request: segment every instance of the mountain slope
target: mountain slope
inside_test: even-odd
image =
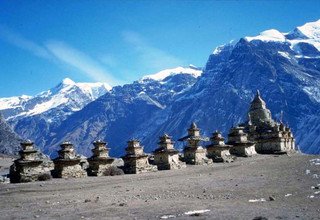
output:
[[[59,144],[65,140],[73,141],[80,153],[90,155],[90,145],[94,139],[104,139],[109,142],[112,155],[117,156],[123,154],[126,143],[130,138],[139,138],[145,146],[145,151],[150,152],[156,147],[159,136],[166,132],[173,136],[175,140],[185,135],[186,129],[192,121],[197,122],[204,135],[209,135],[213,131],[219,129],[226,136],[230,127],[247,119],[247,113],[249,105],[257,89],[261,92],[262,97],[266,102],[276,120],[281,120],[289,125],[292,129],[300,149],[307,153],[320,153],[320,25],[320,20],[295,28],[292,32],[284,33],[273,29],[262,32],[259,36],[241,38],[228,44],[217,47],[210,56],[203,72],[194,67],[184,68],[180,67],[145,76],[141,79],[130,84],[115,87],[110,91],[95,100],[91,98],[77,86],[73,86],[67,89],[63,85],[56,89],[59,93],[65,91],[58,101],[64,100],[62,105],[56,103],[52,97],[53,89],[49,95],[51,105],[56,107],[42,112],[32,110],[36,106],[41,109],[45,109],[47,101],[40,101],[32,97],[16,97],[5,103],[17,107],[2,110],[18,133],[31,138],[35,137],[37,144],[43,147],[46,153],[54,155]],[[31,110],[23,109],[28,105],[32,106]],[[177,147],[182,147],[182,143],[177,143]]]
[[[48,139],[47,146],[52,146],[45,152],[51,155],[55,154],[58,144],[65,140],[70,140],[75,144],[80,152],[86,155],[90,155],[90,149],[92,142],[97,139],[104,139],[108,141],[111,148],[111,154],[119,156],[124,153],[124,149],[127,141],[131,138],[141,138],[151,135],[164,120],[166,110],[178,96],[190,88],[196,81],[201,72],[200,70],[187,68],[177,68],[166,70],[166,76],[158,77],[159,73],[154,75],[158,76],[155,80],[152,74],[134,83],[115,87],[108,93],[88,105],[80,111],[75,113],[69,117],[58,127],[52,130],[52,135]],[[148,123],[153,119],[151,124]]]
[[[11,127],[7,124],[1,114],[0,115],[0,153],[4,154],[8,154],[10,155],[15,154],[19,151],[20,147],[21,138],[16,134],[12,131]]]
[[[10,125],[14,128],[14,131],[24,138],[34,140],[37,145],[42,148],[47,136],[53,128],[59,126],[61,122],[74,112],[78,111],[84,107],[87,104],[96,99],[110,90],[108,85],[101,83],[76,83],[67,78],[62,81],[59,85],[45,92],[43,92],[33,97],[27,96],[8,98],[1,98],[0,101],[1,111]]]
[[[228,129],[235,124],[246,120],[249,103],[252,99],[256,90],[259,89],[268,106],[274,115],[276,119],[280,120],[281,111],[283,111],[283,120],[292,127],[301,151],[308,153],[319,153],[320,144],[319,139],[319,117],[320,101],[319,97],[320,87],[320,52],[315,46],[319,39],[299,38],[293,38],[287,39],[285,35],[277,31],[269,31],[256,37],[242,38],[238,42],[219,47],[209,58],[203,75],[195,85],[179,99],[174,102],[168,117],[170,120],[166,121],[154,135],[144,140],[145,144],[152,146],[154,142],[153,138],[164,132],[168,132],[176,138],[180,137],[185,133],[185,129],[191,121],[197,121],[206,134],[216,129],[223,131],[226,136]],[[313,32],[312,36],[320,36]],[[320,21],[314,23],[320,26]],[[300,49],[296,50],[299,44]]]

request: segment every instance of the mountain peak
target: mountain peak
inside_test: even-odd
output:
[[[301,26],[297,27],[294,31],[298,31],[297,30],[306,37],[310,39],[320,39],[320,19],[318,20],[313,22],[309,22]]]
[[[189,67],[178,67],[170,69],[163,70],[157,73],[144,76],[141,80],[145,80],[150,79],[158,81],[162,81],[163,80],[169,76],[171,76],[179,74],[189,74],[195,77],[195,78],[199,77],[202,73],[202,70],[190,64]]]
[[[285,37],[282,33],[275,29],[271,29],[261,32],[258,36],[252,37],[245,37],[246,40],[250,42],[251,41],[256,40],[267,41],[278,41],[282,42],[285,41]]]
[[[320,52],[320,18],[319,20],[312,22],[305,23],[304,25],[296,27],[295,29],[289,32],[284,33],[274,29],[265,30],[256,36],[248,36],[240,39],[240,41],[234,41],[227,44],[216,47],[213,53],[214,55],[218,55],[222,52],[226,52],[234,49],[234,45],[241,41],[243,39],[248,42],[252,42],[261,41],[267,43],[271,42],[272,43],[284,43],[290,45],[290,48],[298,54],[300,55],[301,51],[300,44],[309,44]]]
[[[74,81],[69,78],[66,78],[62,80],[62,84],[67,85],[73,85],[76,83]]]

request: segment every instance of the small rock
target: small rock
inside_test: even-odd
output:
[[[47,200],[45,203],[48,204],[51,202]]]
[[[273,196],[269,196],[269,201],[275,201],[275,197]]]
[[[258,217],[253,218],[253,220],[269,220],[265,217],[261,216],[256,216]]]
[[[41,217],[38,215],[33,216],[36,218],[37,218]]]
[[[196,217],[201,216],[201,213],[196,213],[189,215],[192,216]]]
[[[89,199],[84,199],[86,200],[83,202],[87,203],[92,201]]]
[[[123,207],[124,206],[128,204],[124,203],[120,203],[119,206]]]

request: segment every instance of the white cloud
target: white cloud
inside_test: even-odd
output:
[[[138,58],[139,64],[149,68],[160,69],[158,70],[165,68],[178,66],[183,65],[184,61],[160,49],[150,45],[141,35],[135,32],[131,31],[126,31],[124,32],[123,33],[123,37],[124,41],[131,45],[138,54]]]
[[[19,34],[14,32],[10,30],[6,27],[2,25],[0,25],[0,39],[1,39],[11,44],[20,48],[28,51],[34,54],[35,55],[40,57],[49,59],[50,57],[50,55],[46,49],[39,45],[25,38]]]
[[[65,43],[58,41],[49,41],[46,45],[47,49],[57,58],[62,61],[76,68],[84,73],[91,78],[98,81],[110,83],[114,85],[118,83],[118,81],[114,79],[112,75],[108,72],[96,61],[84,53],[70,46]]]
[[[0,39],[13,45],[17,47],[25,50],[39,57],[47,59],[55,63],[55,59],[56,59],[74,67],[79,70],[88,77],[94,80],[108,83],[112,85],[118,85],[119,81],[114,79],[111,73],[105,70],[105,69],[101,64],[90,57],[84,53],[70,46],[65,43],[58,41],[51,41],[45,44],[45,46],[40,45],[26,38],[4,26],[0,24]],[[112,58],[110,55],[109,62],[111,62]]]
[[[115,55],[109,54],[104,54],[104,55],[99,58],[99,59],[101,62],[109,67],[114,67],[114,68],[119,66],[119,61],[113,56]]]

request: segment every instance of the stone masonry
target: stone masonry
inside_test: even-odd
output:
[[[183,162],[179,160],[179,151],[177,151],[174,147],[174,143],[169,135],[165,134],[164,135],[160,137],[159,146],[154,152],[154,162],[157,166],[159,171],[160,170],[165,170],[176,169],[185,168],[186,164]]]

